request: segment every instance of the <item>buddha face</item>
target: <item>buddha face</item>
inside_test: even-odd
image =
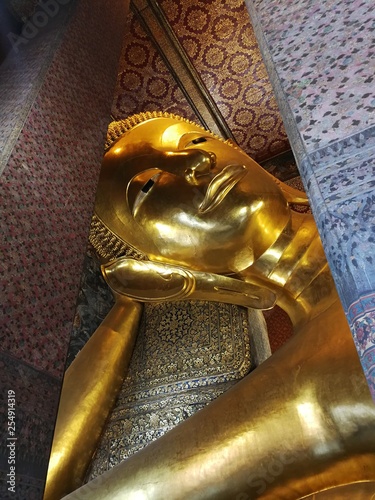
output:
[[[241,271],[248,267],[268,248],[273,244],[287,224],[290,217],[288,205],[279,187],[264,170],[240,150],[200,130],[188,130],[178,124],[164,129],[153,139],[150,132],[148,142],[139,141],[137,147],[129,148],[129,141],[136,139],[136,128],[112,147],[112,162],[122,163],[122,175],[116,187],[122,184],[122,204],[126,203],[127,218],[136,224],[122,237],[129,242],[129,233],[139,232],[136,246],[154,260],[183,265],[194,269],[220,273],[233,273]],[[121,217],[121,210],[117,208],[117,214]],[[153,249],[147,247],[151,241]]]

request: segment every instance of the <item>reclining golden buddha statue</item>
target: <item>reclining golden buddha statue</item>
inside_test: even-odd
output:
[[[260,309],[271,308],[275,302],[287,312],[293,324],[294,336],[278,351],[225,393],[160,438],[107,472],[68,495],[69,499],[89,498],[94,500],[137,499],[313,499],[371,498],[375,491],[375,409],[333,281],[312,214],[294,211],[292,206],[308,204],[304,194],[275,179],[232,143],[224,141],[190,121],[165,113],[144,113],[111,125],[100,178],[90,239],[104,261],[103,273],[116,298],[114,307],[68,370],[64,381],[44,499],[59,499],[81,484],[106,420],[127,370],[137,332],[142,302],[156,302],[180,300],[211,300]]]

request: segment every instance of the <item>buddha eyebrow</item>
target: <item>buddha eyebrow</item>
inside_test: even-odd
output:
[[[202,143],[207,141],[208,140],[204,137],[201,137],[197,138],[193,140],[192,139],[192,143],[197,144]]]

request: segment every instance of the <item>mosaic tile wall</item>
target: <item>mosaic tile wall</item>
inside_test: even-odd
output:
[[[375,399],[375,268],[374,264],[375,246],[375,99],[375,22],[372,2],[368,0],[346,0],[318,3],[311,0],[284,1],[264,0],[245,0],[247,4],[292,146],[297,159],[303,180],[308,192],[330,266],[351,327],[355,343],[372,393]]]
[[[57,4],[56,12],[52,17],[43,12],[46,23],[42,28],[35,27],[31,18],[23,27],[18,24],[14,25],[9,19],[16,20],[6,9],[6,5],[2,5],[2,13],[8,21],[4,26],[1,22],[1,28],[6,30],[2,38],[8,57],[1,63],[0,80],[1,95],[0,106],[0,174],[4,170],[9,158],[42,84],[45,73],[47,72],[56,51],[61,42],[64,30],[64,26],[75,7],[75,1],[71,0],[61,5]]]
[[[62,9],[18,51],[10,51],[0,70],[0,117],[12,119],[1,121],[1,139],[12,146],[4,161],[0,198],[1,222],[0,237],[1,255],[1,330],[0,382],[2,403],[0,409],[2,423],[6,420],[6,399],[9,388],[16,392],[16,474],[16,495],[8,491],[6,481],[8,451],[2,436],[0,455],[1,475],[0,498],[41,499],[61,382],[80,280],[96,186],[115,83],[116,71],[124,33],[127,4],[121,0],[112,1],[110,10],[106,1],[73,0],[69,2],[57,0],[57,5],[67,5],[67,10]],[[23,98],[14,102],[14,93],[10,92],[11,83]]]
[[[108,105],[110,101],[117,58],[113,54],[114,34],[106,34],[106,38],[99,40],[95,34],[99,20],[105,26],[112,18],[104,19],[99,6],[97,13],[93,10],[90,23],[83,21],[81,11],[76,12],[64,40],[50,66],[3,174],[1,210],[6,216],[2,229],[2,241],[7,243],[5,248],[7,271],[12,280],[5,275],[6,302],[2,304],[5,319],[3,349],[35,367],[61,377],[66,349],[66,344],[72,319],[86,242],[88,222],[92,209],[106,128],[110,119]],[[22,331],[22,341],[14,342],[15,330]],[[90,164],[94,166],[90,171],[86,166]],[[78,6],[84,10],[84,1]],[[76,48],[79,42],[82,54]]]

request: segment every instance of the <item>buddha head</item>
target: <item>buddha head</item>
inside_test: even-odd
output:
[[[101,255],[108,260],[124,254],[188,267],[192,269],[223,274],[240,272],[248,267],[274,243],[290,222],[290,210],[285,192],[277,181],[239,148],[183,118],[165,113],[145,113],[111,125],[100,177],[90,239]]]

